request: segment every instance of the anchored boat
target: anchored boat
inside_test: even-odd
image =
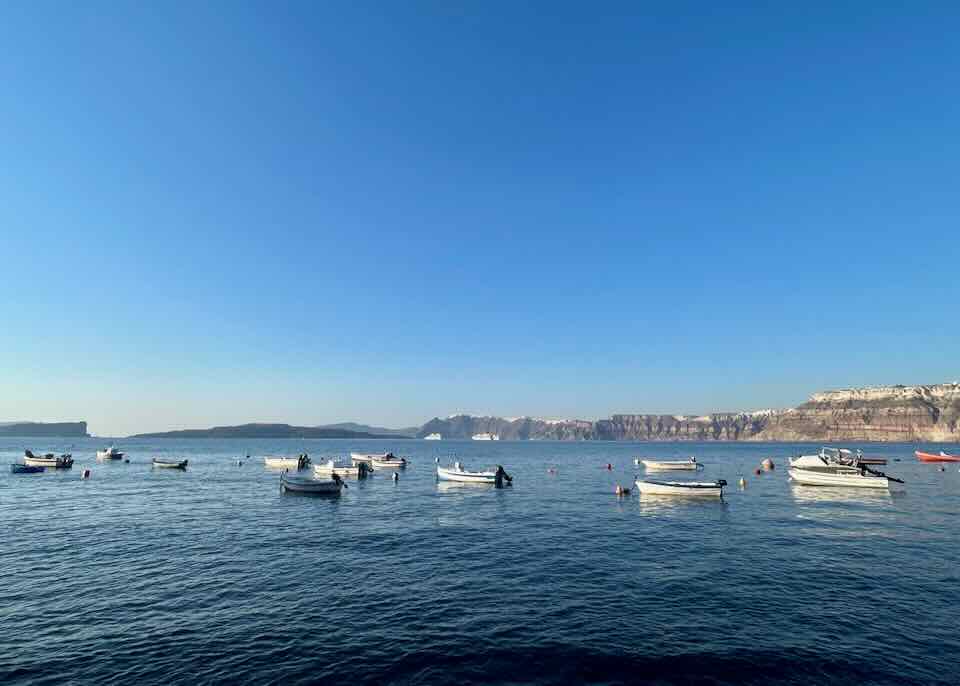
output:
[[[662,461],[646,459],[637,459],[635,463],[642,464],[648,470],[689,470],[694,471],[703,468],[702,464],[697,462],[695,457],[691,457],[686,460],[670,461]]]
[[[938,454],[927,453],[920,451],[915,451],[915,454],[918,460],[922,462],[960,462],[960,455],[951,455],[942,451]]]
[[[34,454],[29,450],[25,450],[25,456],[24,463],[28,466],[33,466],[60,469],[67,469],[72,468],[74,461],[71,454],[64,454],[57,456],[52,453],[48,453],[42,456],[38,456]]]
[[[350,456],[353,463],[359,463],[363,462],[372,465],[373,460],[385,458],[392,453],[367,454],[350,452]]]
[[[723,487],[727,485],[726,480],[720,479],[713,482],[671,481],[648,480],[635,480],[635,485],[641,495],[665,495],[722,497]]]
[[[96,452],[96,460],[101,461],[118,460],[123,459],[124,453],[116,449],[112,444],[109,448],[102,450]]]
[[[370,463],[374,469],[400,469],[404,468],[409,464],[405,458],[396,456],[391,453],[387,453],[384,457],[374,457]]]
[[[162,468],[186,470],[188,463],[187,459],[180,460],[161,458],[153,458],[152,462],[152,466],[156,468]]]
[[[325,495],[340,495],[341,489],[346,486],[340,477],[335,474],[329,479],[321,479],[302,477],[293,477],[284,472],[281,476],[281,491]]]
[[[467,469],[459,462],[455,462],[452,466],[448,467],[437,466],[437,476],[439,480],[464,483],[485,484],[491,484],[501,488],[505,483],[512,484],[512,477],[506,473],[503,467],[499,465],[493,471],[471,471]]]
[[[340,461],[330,460],[324,463],[314,465],[313,470],[315,476],[330,479],[334,474],[341,478],[351,478],[362,479],[374,472],[368,463],[364,462],[348,464]]]
[[[265,457],[264,462],[266,467],[275,468],[303,470],[310,464],[310,459],[306,454],[302,454],[296,457]]]
[[[903,484],[902,480],[887,475],[882,472],[872,469],[862,461],[862,455],[859,451],[855,453],[849,450],[824,447],[815,455],[799,456],[790,460],[789,475],[792,480],[800,484],[824,486],[838,486],[862,488],[889,489],[892,483]]]

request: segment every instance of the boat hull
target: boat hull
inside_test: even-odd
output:
[[[404,469],[407,465],[406,460],[374,460],[370,463],[374,469]]]
[[[370,454],[350,453],[351,461],[355,463],[366,462],[364,463],[371,464],[376,459],[382,459],[387,457],[387,453],[379,454]]]
[[[285,477],[281,479],[281,490],[285,492],[304,493],[319,495],[331,495],[336,496],[340,495],[342,487],[342,482],[333,479],[325,480],[302,478],[287,478]]]
[[[321,478],[330,479],[334,474],[341,478],[349,478],[356,479],[360,478],[360,470],[363,468],[358,464],[347,465],[339,464],[332,465],[327,463],[323,464],[314,465],[313,472],[316,477]],[[372,469],[368,468],[368,473],[372,473]]]
[[[920,451],[915,451],[915,455],[920,462],[960,462],[960,456],[950,455],[942,452],[939,454],[933,454]]]
[[[186,470],[188,464],[188,460],[177,461],[159,460],[152,460],[152,465],[154,468],[175,469]]]
[[[496,474],[493,472],[467,472],[437,466],[437,476],[439,480],[463,483],[482,484],[489,484],[494,485],[496,482]]]
[[[889,489],[890,483],[886,477],[867,474],[862,476],[859,472],[851,473],[843,473],[839,474],[794,468],[789,468],[789,475],[792,480],[801,484],[819,486],[833,486],[878,489]]]
[[[73,465],[73,458],[56,458],[34,457],[24,457],[24,464],[28,466],[44,467],[54,469],[70,469]]]
[[[301,465],[301,462],[299,458],[264,458],[264,463],[266,467],[282,469],[299,469]]]
[[[699,497],[722,497],[724,483],[718,482],[672,482],[637,480],[635,485],[641,495],[665,495]]]
[[[700,463],[689,461],[666,461],[640,460],[646,470],[661,471],[668,471],[678,470],[695,471],[703,467]]]

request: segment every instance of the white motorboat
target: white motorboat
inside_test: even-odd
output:
[[[187,459],[180,460],[165,458],[153,458],[152,462],[152,466],[156,468],[177,469],[186,470],[188,463]]]
[[[100,461],[121,460],[125,454],[114,447],[112,444],[109,448],[102,450],[96,452],[96,459]]]
[[[439,433],[432,433],[425,436],[423,440],[442,440],[442,435]]]
[[[373,460],[386,458],[391,453],[368,454],[351,452],[350,455],[352,462],[357,463],[364,462],[368,464],[372,464]]]
[[[334,474],[341,478],[355,478],[359,479],[364,478],[373,471],[372,467],[366,462],[354,463],[349,463],[332,460],[326,462],[314,465],[313,470],[314,475],[321,478],[331,478]]]
[[[720,479],[713,482],[638,480],[634,482],[641,495],[669,495],[705,497],[722,497],[723,487],[727,485],[726,480]]]
[[[465,483],[503,485],[504,481],[512,485],[512,478],[498,465],[494,471],[471,471],[467,469],[459,462],[455,462],[452,466],[448,467],[437,466],[437,476],[439,480]]]
[[[861,455],[845,449],[822,448],[818,454],[791,458],[788,471],[791,480],[801,484],[823,486],[836,486],[860,488],[889,489],[892,484],[903,484],[902,480],[888,476],[882,472],[872,469],[861,461]]]
[[[693,471],[703,468],[702,464],[697,462],[695,457],[691,457],[686,460],[667,461],[644,459],[637,458],[636,464],[642,464],[646,470],[689,470]]]
[[[266,467],[288,469],[305,469],[310,463],[310,459],[305,453],[296,457],[265,457],[264,462]]]
[[[372,458],[371,464],[374,469],[400,469],[404,468],[409,464],[405,458],[395,456],[391,453],[389,453],[385,456]]]
[[[342,479],[338,476],[334,474],[331,479],[322,479],[302,477],[289,477],[285,471],[281,476],[281,492],[288,492],[306,493],[324,495],[340,495],[341,490],[345,485]]]
[[[74,462],[71,454],[64,454],[57,456],[52,453],[48,453],[41,456],[35,455],[29,450],[25,450],[24,464],[28,466],[33,466],[60,469],[67,469],[72,468]]]

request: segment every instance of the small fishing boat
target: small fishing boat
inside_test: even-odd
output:
[[[306,454],[302,454],[296,457],[264,457],[265,466],[272,468],[294,469],[301,470],[310,465],[310,459]]]
[[[102,450],[96,452],[96,459],[100,461],[121,460],[125,454],[118,450],[112,445],[108,449]]]
[[[372,465],[372,462],[376,459],[382,460],[388,457],[392,453],[368,454],[351,452],[350,455],[352,463],[359,463],[364,462]]]
[[[437,476],[439,480],[479,484],[491,484],[501,487],[505,483],[512,484],[512,479],[499,464],[494,471],[471,471],[467,469],[459,462],[455,462],[452,466],[448,467],[437,466]]]
[[[61,469],[67,469],[72,468],[74,461],[71,454],[64,454],[57,456],[52,453],[48,453],[42,456],[38,456],[34,454],[29,450],[25,450],[25,456],[24,461],[25,465]]]
[[[727,482],[721,478],[713,482],[673,481],[645,480],[634,481],[640,495],[664,495],[710,497],[722,497],[722,491]]]
[[[186,470],[188,463],[187,459],[180,460],[164,458],[153,458],[152,462],[152,466],[156,468],[177,469]]]
[[[10,466],[11,473],[16,474],[23,474],[40,473],[45,471],[45,467],[41,466],[33,466],[24,464],[12,463]]]
[[[373,468],[366,462],[354,463],[348,463],[340,461],[330,460],[326,462],[314,465],[313,472],[315,476],[330,479],[334,474],[341,478],[349,478],[362,479],[373,472]]]
[[[915,451],[915,454],[918,460],[922,462],[960,462],[960,455],[951,455],[942,451],[938,454],[927,453],[920,451]]]
[[[892,483],[903,484],[902,480],[888,476],[882,472],[872,469],[862,461],[859,451],[855,454],[846,449],[822,448],[818,454],[814,455],[799,456],[791,459],[788,472],[791,479],[799,484],[822,486],[837,486],[859,488],[889,489]]]
[[[281,492],[288,492],[306,493],[324,495],[339,495],[342,488],[346,486],[341,478],[334,473],[330,479],[321,479],[302,477],[289,477],[285,471],[281,476]]]
[[[409,464],[405,458],[396,456],[391,453],[387,453],[384,457],[374,457],[370,463],[374,469],[400,469],[404,468]]]
[[[689,470],[693,471],[703,468],[702,464],[697,462],[696,457],[691,457],[686,460],[667,461],[644,459],[638,459],[636,464],[641,464],[648,470]]]

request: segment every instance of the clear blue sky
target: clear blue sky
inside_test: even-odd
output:
[[[960,10],[956,4],[886,7],[873,3],[808,3],[772,9],[767,2],[722,9],[702,3],[350,3],[5,3],[0,10],[0,420],[88,420],[94,433],[110,434],[258,420],[313,424],[348,420],[403,426],[458,411],[593,419],[614,412],[692,412],[794,405],[818,389],[853,385],[947,381],[959,378]]]

